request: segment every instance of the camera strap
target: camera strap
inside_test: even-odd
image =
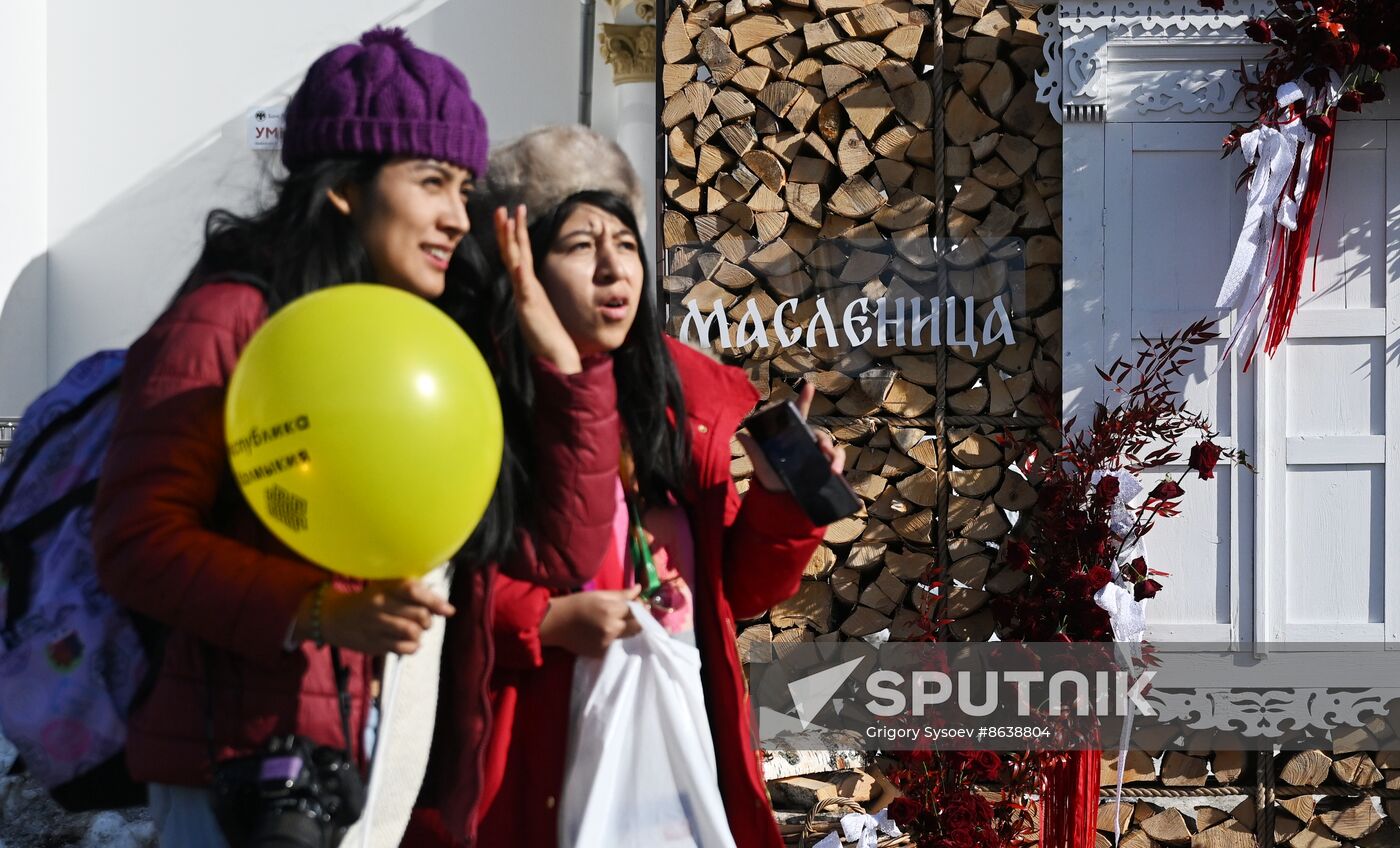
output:
[[[350,724],[351,698],[348,690],[349,670],[342,662],[339,648],[335,646],[329,646],[337,691],[338,706],[342,729],[346,759],[351,759],[351,728]]]

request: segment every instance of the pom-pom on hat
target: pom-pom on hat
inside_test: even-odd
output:
[[[510,210],[522,203],[526,205],[528,222],[532,224],[571,196],[583,191],[603,191],[618,195],[627,202],[641,227],[645,226],[645,208],[641,181],[623,150],[613,141],[582,125],[546,126],[530,132],[513,142],[492,152],[486,180],[480,184],[472,199],[474,224],[487,221],[497,207],[504,206]]]
[[[432,158],[463,166],[479,179],[486,169],[488,142],[486,122],[463,73],[447,59],[415,47],[402,29],[375,28],[363,34],[358,43],[336,47],[316,60],[286,109],[282,160],[289,169],[325,157],[359,154]]]

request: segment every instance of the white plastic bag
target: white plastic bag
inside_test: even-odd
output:
[[[681,848],[734,848],[717,782],[717,771],[700,679],[699,650],[671,637],[643,605],[633,602],[632,613],[643,627],[638,635],[615,641],[601,660],[579,657],[575,669],[571,705],[571,739],[559,814],[560,848]]]

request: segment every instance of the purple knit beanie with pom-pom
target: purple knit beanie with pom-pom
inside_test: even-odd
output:
[[[317,58],[286,109],[282,160],[290,171],[319,158],[360,154],[432,158],[468,168],[478,179],[485,173],[488,145],[486,121],[462,72],[447,59],[414,46],[402,29],[374,29],[361,36],[359,43],[340,46]]]

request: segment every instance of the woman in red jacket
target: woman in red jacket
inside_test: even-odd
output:
[[[757,483],[741,499],[730,476],[730,440],[759,397],[744,374],[662,335],[636,221],[641,209],[639,181],[618,146],[581,127],[538,130],[492,156],[485,208],[525,202],[512,221],[497,212],[496,230],[503,263],[516,282],[538,278],[581,354],[612,357],[624,438],[623,464],[612,473],[612,496],[588,505],[590,527],[602,509],[613,541],[595,567],[572,587],[495,574],[491,591],[495,665],[486,702],[443,699],[428,800],[435,809],[421,812],[407,845],[452,844],[553,846],[557,841],[557,812],[569,735],[569,688],[575,656],[601,656],[613,640],[636,631],[626,603],[637,594],[626,540],[639,524],[650,541],[655,565],[667,587],[666,629],[698,646],[719,787],[738,848],[782,845],[751,743],[747,699],[735,643],[735,619],[755,616],[793,593],[823,532],[811,524],[760,455],[753,454]],[[517,515],[528,517],[530,506],[577,495],[530,484],[527,465],[503,476],[502,489],[534,495],[517,499]],[[458,677],[475,668],[481,647],[458,635],[452,622],[444,655],[445,674]],[[528,415],[530,386],[519,385],[502,403]],[[827,440],[822,448],[839,473],[843,454]],[[472,333],[509,336],[509,328],[468,325]]]
[[[246,219],[221,210],[210,215],[203,252],[173,304],[130,350],[123,378],[121,407],[97,499],[94,538],[102,584],[115,598],[168,631],[150,692],[130,716],[127,759],[133,777],[148,783],[162,845],[224,845],[208,788],[216,762],[261,751],[273,735],[297,734],[317,745],[345,747],[364,772],[377,656],[417,652],[436,616],[453,616],[454,606],[419,580],[362,583],[338,578],[294,555],[260,525],[235,486],[228,466],[222,422],[225,388],[241,350],[269,313],[305,293],[345,282],[373,281],[412,292],[452,311],[463,300],[447,287],[446,267],[470,228],[465,196],[485,168],[486,125],[461,72],[441,57],[415,48],[400,30],[375,30],[318,58],[287,109],[283,160],[289,171],[271,208]],[[552,462],[550,484],[587,488],[593,463],[616,465],[617,419],[590,411],[614,396],[607,362],[587,369],[546,301],[525,291],[519,302],[547,420],[536,435]],[[348,676],[350,738],[345,734],[329,646],[338,649]],[[530,562],[542,570],[567,570],[572,564],[543,554]]]

